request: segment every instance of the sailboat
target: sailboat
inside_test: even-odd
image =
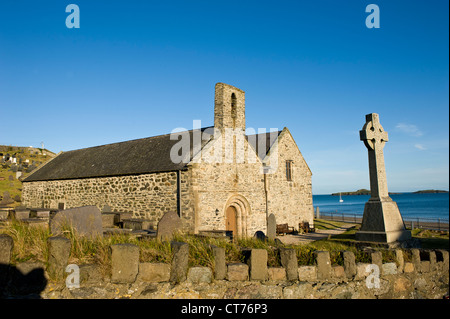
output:
[[[339,202],[342,203],[343,201],[342,196],[341,198],[341,193],[339,194],[340,198],[339,196]]]

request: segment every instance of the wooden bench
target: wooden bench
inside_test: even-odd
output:
[[[309,222],[302,222],[300,223],[299,224],[299,230],[301,229],[305,233],[315,232],[315,227],[309,225]]]
[[[294,231],[294,227],[287,226],[289,225],[287,224],[277,224],[276,229],[277,235],[281,235],[293,233]]]

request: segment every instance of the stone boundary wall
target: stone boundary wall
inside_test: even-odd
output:
[[[294,249],[280,248],[281,267],[272,268],[267,265],[267,251],[263,249],[251,249],[244,251],[245,263],[225,263],[225,248],[213,247],[215,259],[214,269],[207,267],[188,267],[189,245],[181,242],[171,242],[173,256],[171,264],[140,262],[140,251],[138,246],[131,244],[119,244],[111,245],[111,276],[107,278],[102,277],[95,265],[79,265],[80,283],[78,288],[68,287],[57,289],[42,288],[41,298],[115,298],[119,297],[134,298],[197,298],[220,299],[248,298],[257,299],[313,299],[320,298],[335,299],[398,298],[403,299],[442,298],[449,295],[449,252],[445,250],[427,250],[423,249],[395,250],[395,262],[382,263],[382,254],[378,251],[371,252],[371,263],[357,263],[353,252],[343,251],[343,266],[331,264],[329,251],[316,251],[316,265],[299,266]],[[37,270],[43,271],[46,278],[60,278],[62,282],[69,274],[65,273],[70,253],[71,245],[70,240],[62,237],[51,237],[48,241],[48,260],[46,265],[35,263],[21,263],[14,266],[4,267],[10,264],[13,245],[13,239],[7,235],[0,235],[0,291],[11,283],[12,268],[20,270],[24,277]],[[127,292],[117,296],[119,290]],[[405,260],[406,253],[410,256]]]

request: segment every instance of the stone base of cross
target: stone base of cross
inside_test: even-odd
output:
[[[379,122],[379,116],[375,113],[366,115],[366,124],[360,132],[360,138],[364,143],[368,150],[371,193],[371,197],[365,205],[363,219],[360,230],[356,234],[356,240],[361,241],[388,243],[399,241],[405,241],[411,239],[411,232],[406,229],[401,215],[397,205],[388,195],[387,183],[385,170],[383,149],[385,144],[388,140],[388,136]]]
[[[359,241],[390,243],[397,241],[405,241],[411,239],[411,232],[405,229],[404,223],[397,205],[395,201],[383,201],[368,201],[365,205],[362,224],[360,230],[355,234],[355,239]]]

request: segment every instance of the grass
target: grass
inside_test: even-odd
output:
[[[340,222],[332,221],[321,219],[314,219],[314,227],[317,229],[325,230],[336,229],[342,227],[345,223]]]
[[[22,196],[21,192],[22,184],[19,180],[15,178],[16,174],[16,173],[9,171],[8,172],[8,168],[3,168],[3,164],[0,164],[0,197],[2,197],[5,191],[8,191],[10,195],[11,199],[14,199],[16,195]],[[11,206],[16,206],[20,204],[21,203],[15,202]],[[9,181],[9,176],[13,176],[13,181]]]
[[[50,236],[50,230],[39,227],[31,227],[21,222],[15,221],[11,221],[4,229],[0,229],[0,233],[7,234],[13,238],[14,244],[12,254],[12,263],[14,264],[27,261],[38,262],[46,262],[47,258],[47,240]]]
[[[72,247],[69,262],[77,265],[90,264],[97,264],[103,275],[110,275],[111,260],[110,246],[115,244],[126,243],[137,245],[140,249],[140,262],[153,262],[172,263],[172,250],[169,242],[162,242],[155,239],[141,239],[125,234],[117,234],[92,239],[78,235],[72,227],[64,227],[62,235],[71,241]],[[275,241],[263,241],[250,238],[238,239],[232,242],[222,239],[189,235],[176,235],[173,240],[189,243],[189,266],[206,266],[214,269],[214,259],[213,246],[225,248],[226,263],[239,262],[245,262],[244,250],[254,248],[268,250],[268,267],[280,267],[281,263],[278,249],[281,245]],[[48,228],[38,227],[32,227],[22,222],[13,220],[9,221],[7,225],[0,229],[0,233],[8,234],[14,239],[14,245],[12,255],[12,264],[28,261],[47,263],[48,254],[47,247],[47,241],[52,235]],[[351,251],[355,254],[356,262],[371,263],[370,253],[359,249],[352,243],[357,228],[350,230],[343,234],[335,236],[330,239],[318,240],[305,245],[283,245],[283,247],[295,249],[299,265],[315,265],[315,251],[330,251],[331,265],[343,265],[342,251]],[[413,230],[413,236],[421,238],[424,248],[441,248],[448,249],[448,232],[443,234],[431,231]],[[395,262],[395,253],[381,248],[383,262]],[[327,221],[320,227],[332,227]],[[339,223],[333,222],[333,227],[339,227]]]
[[[424,229],[412,229],[411,232],[413,238],[419,239],[421,243],[421,247],[425,249],[449,249],[449,231],[439,231]],[[360,226],[358,223],[354,227],[341,234],[333,236],[327,240],[333,242],[346,243],[350,245],[355,242],[355,233],[359,230]],[[333,229],[341,227],[344,223],[319,219],[315,219],[315,227],[318,229]],[[386,256],[386,260],[393,259]]]
[[[425,229],[415,229],[410,232],[412,232],[412,236],[419,239],[423,248],[430,249],[449,249],[449,232],[447,231],[423,230]]]
[[[4,192],[7,191],[9,192],[11,198],[14,199],[16,195],[22,196],[22,182],[16,179],[16,173],[11,171],[10,172],[11,164],[0,164],[0,197],[2,197]],[[31,165],[32,161],[44,163],[45,162],[52,158],[50,155],[43,155],[41,149],[34,149],[31,152],[28,148],[24,148],[12,146],[6,146],[0,145],[0,153],[6,154],[7,153],[11,155],[16,155],[17,161],[17,165],[19,165],[19,159],[25,160],[28,159]],[[18,206],[22,203],[14,201],[10,206]],[[23,173],[23,177],[29,174],[24,169]],[[10,175],[14,176],[13,177],[13,181],[8,180]],[[39,154],[34,154],[37,150]]]

